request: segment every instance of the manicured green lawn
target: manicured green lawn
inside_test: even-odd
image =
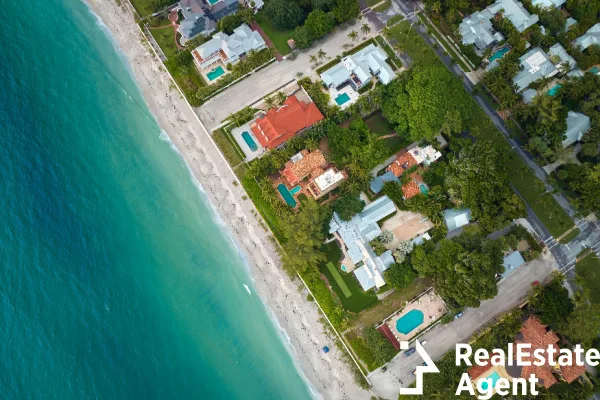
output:
[[[391,66],[394,70],[398,69],[402,67],[402,61],[398,58],[394,52],[384,39],[383,37],[377,35],[376,40],[380,47],[381,46],[389,57],[388,62],[390,62]]]
[[[391,5],[391,0],[385,0],[385,2],[378,6],[373,8],[373,11],[378,12],[383,12],[387,10]]]
[[[389,122],[378,112],[364,121],[372,132],[376,133],[379,136],[385,136],[394,133],[394,126]],[[386,156],[394,154],[410,144],[410,142],[403,138],[398,136],[383,139],[387,149],[388,150]]]
[[[341,256],[341,250],[334,241],[324,246],[329,260],[319,265],[319,270],[327,279],[340,300],[343,307],[349,311],[357,313],[370,307],[378,301],[377,296],[371,292],[364,292],[354,277],[353,273],[346,273],[339,271]],[[331,272],[327,266],[328,262],[332,264],[338,272],[339,277],[345,285],[350,294],[349,296],[346,296],[345,290],[341,288],[338,279]]]
[[[140,16],[144,17],[149,15],[153,13],[154,11],[153,7],[151,5],[152,0],[131,0],[131,2],[133,6],[140,15]]]
[[[173,56],[177,53],[178,49],[175,43],[174,32],[173,27],[169,26],[164,28],[158,29],[148,29],[164,53],[167,58],[169,58]]]
[[[429,22],[422,14],[418,14],[418,16],[423,23],[429,30],[429,34],[436,38],[443,46],[447,52],[454,61],[456,63],[466,72],[470,72],[471,68],[466,64],[461,59],[453,48],[446,40],[446,39],[440,36],[435,29]]]
[[[575,269],[577,274],[582,277],[584,283],[590,291],[591,300],[595,303],[600,303],[600,260],[593,252],[577,263]]]
[[[433,51],[416,31],[416,27],[411,27],[410,21],[404,21],[390,29],[390,33],[393,38],[396,39],[406,53],[413,59],[415,63],[419,63],[427,65],[431,65],[440,62],[436,55]]]
[[[332,262],[327,262],[326,266],[328,270],[333,277],[335,281],[340,288],[346,298],[351,296],[353,294],[352,293],[341,276],[340,273],[337,268]]]
[[[404,18],[405,17],[399,14],[391,17],[388,21],[386,25],[389,26],[391,26],[398,22],[403,20]]]
[[[274,45],[281,55],[285,55],[291,52],[291,49],[287,43],[287,40],[291,38],[293,30],[286,31],[282,31],[275,28],[269,19],[264,9],[255,15],[255,20],[270,39]]]
[[[580,231],[578,228],[575,228],[565,236],[558,241],[561,243],[568,243],[575,239],[581,232]]]
[[[366,0],[366,2],[368,6],[372,6],[377,4],[381,2],[383,0]]]

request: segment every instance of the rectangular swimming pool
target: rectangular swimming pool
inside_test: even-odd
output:
[[[552,96],[553,97],[557,94],[562,86],[563,85],[558,84],[547,91],[548,95]]]
[[[500,378],[500,374],[496,371],[491,374],[485,378],[486,380],[482,382],[482,389],[486,391],[488,390],[489,384],[488,379],[491,379],[491,387],[494,388],[497,382]]]
[[[428,193],[428,189],[426,185],[424,184],[419,184],[419,189],[422,194],[427,195]]]
[[[346,93],[341,93],[343,94],[339,94],[335,99],[335,102],[340,106],[344,104],[350,100],[350,96]]]
[[[288,189],[285,184],[281,183],[277,186],[277,189],[288,206],[292,208],[295,208],[297,204],[292,194]]]
[[[206,74],[207,78],[211,81],[212,81],[218,78],[225,73],[225,71],[222,66],[219,65],[219,66],[214,69]]]
[[[244,131],[241,136],[250,149],[251,151],[255,151],[259,148],[258,147],[252,137],[249,132],[245,131]]]

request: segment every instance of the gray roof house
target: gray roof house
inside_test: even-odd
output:
[[[576,142],[581,140],[582,136],[591,128],[591,120],[587,115],[569,110],[567,118],[567,130],[565,133],[565,137],[562,143],[563,147],[567,147]]]
[[[539,47],[535,47],[519,58],[522,68],[513,79],[513,81],[517,86],[517,91],[519,92],[525,89],[533,82],[539,79],[554,76],[559,72],[546,53]]]
[[[502,275],[503,277],[507,276],[515,270],[526,263],[524,259],[519,251],[515,251],[504,257],[503,261],[504,271]]]
[[[552,7],[557,8],[563,7],[561,6],[566,3],[566,0],[532,0],[532,5],[534,6],[538,6],[544,8],[548,8]]]
[[[231,35],[221,32],[216,33],[210,40],[197,47],[194,51],[196,58],[200,64],[201,68],[207,68],[216,61],[220,60],[225,64],[229,63],[234,64],[238,62],[241,56],[245,55],[251,51],[258,51],[267,47],[266,43],[260,34],[256,31],[251,30],[245,23],[234,29]]]
[[[356,90],[357,90],[369,83],[374,75],[384,84],[387,84],[394,78],[395,74],[391,67],[387,64],[388,55],[379,47],[371,44],[356,53],[342,58],[341,62],[335,65],[331,68],[323,72],[320,76],[324,83],[329,87],[339,88],[348,83]]]
[[[518,31],[522,32],[539,21],[539,17],[528,12],[521,3],[515,0],[498,0],[483,10],[472,14],[464,19],[459,26],[459,31],[462,37],[462,42],[467,45],[474,44],[478,50],[483,50],[496,42],[504,40],[504,37],[500,33],[495,32],[490,21],[496,14],[502,11],[504,16],[511,21]]]
[[[590,28],[587,32],[575,40],[575,44],[582,50],[586,49],[592,45],[600,45],[600,23],[596,23],[595,25]]]
[[[180,0],[178,3],[181,9],[184,19],[180,24],[178,30],[182,37],[187,40],[200,34],[208,34],[214,31],[216,26],[216,21],[226,16],[237,12],[239,5],[238,0],[218,0],[211,4],[211,1],[203,0]]]
[[[577,77],[579,78],[584,76],[584,73],[578,68],[576,68],[566,74],[569,77]]]
[[[468,225],[472,218],[470,209],[449,209],[442,213],[443,217],[448,228],[448,232],[451,232],[466,225]]]
[[[533,100],[537,94],[537,91],[534,89],[529,88],[522,92],[523,101],[527,104],[529,104],[533,102]]]
[[[571,26],[573,26],[577,24],[577,20],[571,17],[570,17],[566,19],[565,26],[565,31],[567,31],[569,30]]]
[[[560,60],[559,63],[561,66],[568,63],[568,67],[564,71],[559,67],[562,71],[562,72],[569,71],[576,67],[577,63],[573,57],[569,55],[562,45],[559,42],[549,48],[549,55],[551,56],[551,60],[554,61],[552,58],[556,57]]]
[[[371,180],[370,185],[370,190],[376,194],[380,193],[384,186],[386,182],[393,182],[400,183],[399,179],[395,175],[392,171],[386,171],[383,175],[377,176]]]
[[[343,221],[335,211],[330,224],[329,233],[333,234],[340,242],[345,257],[344,261],[359,266],[353,272],[364,290],[368,290],[374,287],[378,288],[385,285],[383,274],[394,262],[391,251],[387,251],[378,257],[368,243],[383,233],[377,222],[397,211],[393,202],[387,196],[383,196],[366,206],[362,212],[356,215],[349,221]]]

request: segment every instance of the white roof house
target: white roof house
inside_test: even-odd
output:
[[[394,262],[391,251],[387,251],[378,257],[368,243],[383,233],[377,222],[397,211],[393,202],[386,196],[382,196],[365,207],[363,211],[355,216],[349,221],[343,221],[335,211],[330,222],[330,233],[340,239],[345,257],[354,265],[363,264],[353,272],[365,291],[375,287],[379,288],[385,284],[383,274]]]
[[[371,44],[356,53],[342,58],[341,62],[329,69],[323,72],[320,76],[323,81],[327,86],[337,88],[349,82],[355,89],[359,89],[369,82],[373,76],[377,77],[383,84],[387,84],[394,78],[395,74],[391,67],[386,62],[388,55],[379,47]]]
[[[552,62],[547,54],[540,47],[535,47],[519,58],[522,69],[517,74],[513,79],[513,81],[517,86],[519,92],[525,89],[533,82],[539,79],[556,75],[559,71]]]
[[[459,26],[459,31],[462,37],[462,42],[467,45],[474,44],[478,49],[482,50],[494,43],[505,39],[499,32],[495,32],[490,21],[496,14],[502,11],[504,16],[511,21],[518,31],[522,32],[539,21],[539,17],[528,12],[521,3],[515,0],[498,0],[483,10],[472,14],[464,19]]]
[[[587,32],[575,40],[575,44],[582,50],[586,49],[590,46],[595,44],[598,45],[600,44],[600,23],[596,23],[595,25],[590,28]]]
[[[471,218],[471,213],[470,209],[448,209],[442,213],[449,232],[453,231],[459,228],[469,224]]]
[[[569,110],[567,118],[567,130],[565,133],[565,137],[562,143],[563,147],[567,147],[576,142],[581,140],[583,136],[591,127],[591,120],[587,115]]]
[[[562,70],[562,65],[568,64],[566,71],[569,71],[576,67],[577,63],[573,57],[569,55],[562,45],[559,42],[549,48],[549,55],[552,56],[557,57],[561,60],[559,62],[561,65],[560,69],[564,72],[566,70]]]
[[[345,179],[344,174],[332,167],[314,179],[315,183],[321,192],[325,192],[326,191],[340,182]]]
[[[559,8],[564,4],[566,3],[566,0],[532,0],[532,5],[541,7],[548,8],[552,7]]]
[[[266,43],[259,33],[250,29],[247,24],[242,24],[234,30],[231,35],[221,32],[216,33],[211,39],[195,49],[194,52],[197,60],[202,68],[206,68],[216,61],[220,60],[224,63],[235,63],[239,61],[240,57],[252,51],[257,51],[267,47]]]
[[[422,148],[417,146],[408,151],[418,164],[423,164],[427,166],[441,158],[442,154],[432,146],[428,144],[428,146]]]

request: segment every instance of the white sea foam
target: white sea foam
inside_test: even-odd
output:
[[[252,294],[250,288],[247,286],[249,285],[243,284],[244,287],[250,296]]]

